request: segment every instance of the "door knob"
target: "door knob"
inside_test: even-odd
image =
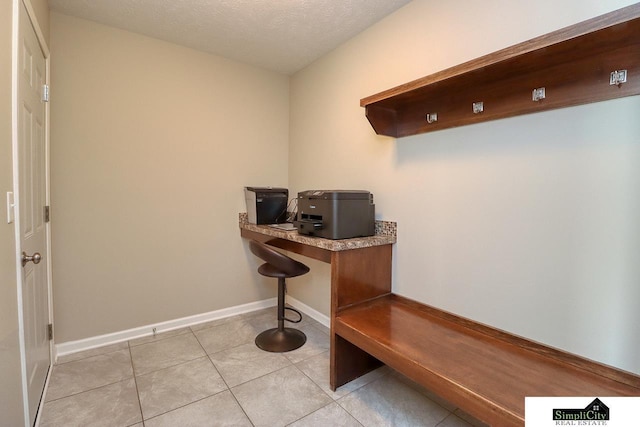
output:
[[[27,263],[31,261],[35,264],[39,264],[42,258],[40,254],[37,252],[32,255],[33,256],[28,256],[23,250],[22,255],[22,266],[24,267]]]

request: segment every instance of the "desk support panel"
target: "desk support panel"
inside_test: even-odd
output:
[[[385,245],[332,253],[331,263],[332,317],[342,310],[352,305],[361,303],[391,293],[391,267],[392,245]]]
[[[335,318],[339,312],[353,305],[374,299],[391,293],[391,275],[392,245],[385,245],[332,253],[331,270],[331,321],[330,364],[330,386],[332,390],[379,367],[382,363],[356,346],[336,334],[334,328]]]

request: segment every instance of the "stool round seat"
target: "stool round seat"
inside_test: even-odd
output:
[[[257,270],[261,274],[270,277],[282,277],[287,278],[296,277],[307,273],[311,270],[306,265],[289,257],[262,243],[253,240],[248,244],[252,253],[266,262]]]
[[[305,265],[300,263],[302,267],[306,267],[306,271],[293,275],[289,273],[285,272],[281,270],[269,263],[265,263],[258,268],[258,272],[263,276],[279,278],[281,277],[285,278],[289,278],[299,276],[305,274],[310,270]]]
[[[285,307],[286,278],[296,277],[307,273],[311,270],[304,264],[285,255],[262,243],[251,240],[248,245],[253,254],[265,261],[258,269],[259,273],[264,276],[278,278],[278,327],[264,331],[256,337],[255,342],[258,347],[266,351],[275,352],[287,352],[301,347],[306,341],[306,335],[300,330],[284,327],[284,320],[295,323],[301,322],[302,316],[300,312],[291,308]],[[300,316],[299,320],[292,320],[285,318],[284,309],[294,311]]]

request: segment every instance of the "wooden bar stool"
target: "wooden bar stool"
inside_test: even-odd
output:
[[[284,327],[284,321],[299,323],[302,319],[302,314],[297,310],[285,306],[286,283],[284,279],[307,274],[310,269],[305,265],[291,258],[260,242],[251,240],[248,245],[253,254],[265,261],[257,270],[263,276],[278,278],[278,327],[266,330],[259,334],[255,340],[256,345],[263,350],[271,352],[286,352],[294,350],[302,346],[306,341],[306,335],[300,330]],[[298,313],[299,319],[292,320],[285,317],[285,309]]]

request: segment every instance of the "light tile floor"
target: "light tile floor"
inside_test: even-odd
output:
[[[329,387],[329,330],[308,316],[297,326],[307,334],[307,343],[300,349],[286,353],[271,353],[260,350],[253,343],[255,336],[263,330],[277,326],[275,308],[263,310],[70,355],[60,358],[54,367],[43,407],[40,426],[114,426],[118,427],[203,426],[372,426],[409,426],[468,427],[482,424],[389,368],[383,367],[332,392]]]

